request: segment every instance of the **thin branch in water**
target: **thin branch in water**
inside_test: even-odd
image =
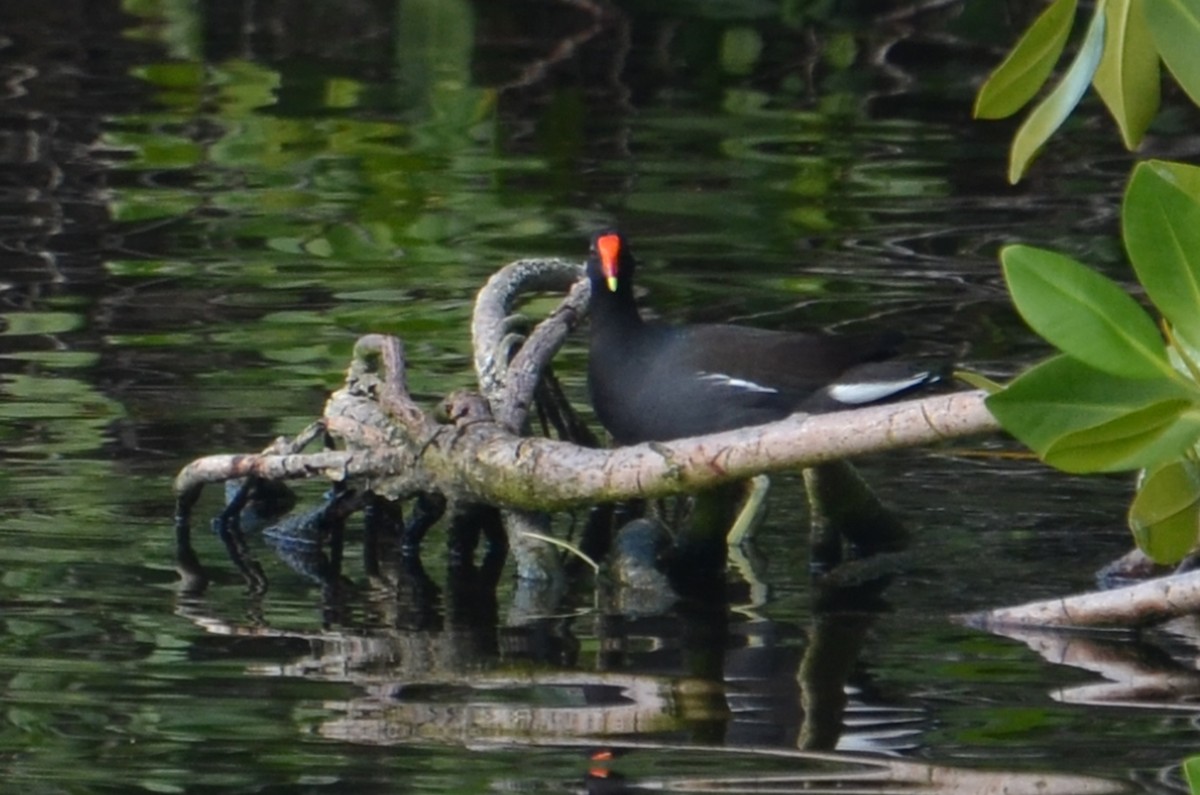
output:
[[[541,541],[556,546],[565,550],[580,559],[591,567],[594,573],[598,574],[600,567],[598,563],[584,552],[578,547],[566,541],[557,538],[532,531],[522,531],[521,536]]]

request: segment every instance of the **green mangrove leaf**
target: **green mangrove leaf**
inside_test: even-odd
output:
[[[1190,400],[1167,400],[1129,413],[1098,426],[1063,435],[1051,444],[1044,456],[1045,463],[1068,472],[1081,473],[1131,470],[1149,467],[1180,456],[1200,440],[1200,412],[1194,411]]]
[[[978,92],[973,112],[975,118],[995,119],[1010,116],[1032,99],[1048,77],[1061,54],[1070,33],[1077,6],[1077,0],[1055,0],[1032,24],[1003,61],[990,75]]]
[[[974,388],[982,390],[986,392],[990,395],[1000,392],[1005,386],[979,373],[965,370],[955,370],[952,377],[956,380],[961,381]]]
[[[1062,351],[1097,369],[1128,378],[1152,378],[1175,374],[1168,360],[1164,342],[1153,320],[1120,286],[1098,273],[1064,255],[1023,245],[1006,246],[1001,253],[1004,274],[1016,308],[1031,328]]]
[[[1200,167],[1193,166],[1182,162],[1159,160],[1149,160],[1145,162],[1150,165],[1166,180],[1171,182],[1183,193],[1192,197],[1200,197]]]
[[[1196,46],[1200,38],[1200,0],[1155,0],[1145,4],[1145,15],[1147,24],[1159,53],[1174,77],[1195,104],[1200,105],[1200,47]]]
[[[1146,22],[1144,11],[1145,0],[1108,0],[1106,7],[1106,32],[1102,56],[1093,79],[1093,84],[1118,125],[1125,146],[1131,150],[1137,147],[1157,111],[1160,100],[1159,57]]]
[[[1128,254],[1139,279],[1151,300],[1171,325],[1174,333],[1192,348],[1200,348],[1200,200],[1180,189],[1180,180],[1175,179],[1178,168],[1187,169],[1182,183],[1200,185],[1200,168],[1175,164],[1175,170],[1164,169],[1159,161],[1146,161],[1136,167],[1125,196],[1122,213],[1123,234]]]
[[[1061,125],[1080,101],[1092,79],[1102,54],[1105,28],[1104,8],[1105,4],[1102,0],[1097,4],[1080,49],[1058,85],[1034,108],[1015,134],[1011,150],[1008,177],[1011,184],[1018,182],[1042,146]]]
[[[1168,354],[1173,366],[1179,371],[1188,375],[1190,379],[1200,385],[1200,349],[1193,346],[1185,339],[1177,334],[1169,325],[1164,328],[1168,342]]]
[[[1197,539],[1197,521],[1196,506],[1190,511],[1181,512],[1154,523],[1141,522],[1135,519],[1132,510],[1129,519],[1129,524],[1135,541],[1140,550],[1157,563],[1167,565],[1176,564],[1186,556],[1195,546]],[[1138,494],[1135,501],[1142,495]]]
[[[1183,772],[1189,788],[1189,792],[1193,795],[1200,795],[1200,755],[1194,755],[1184,760],[1182,766]]]
[[[1179,561],[1196,546],[1200,505],[1200,471],[1195,463],[1181,459],[1150,470],[1142,479],[1128,513],[1128,522],[1139,548],[1152,559],[1161,564],[1171,564]]]
[[[1000,392],[986,398],[987,407],[1000,423],[1021,442],[1043,457],[1052,444],[1065,435],[1101,425],[1149,406],[1172,400],[1188,401],[1190,397],[1188,390],[1176,381],[1165,379],[1133,379],[1116,376],[1089,366],[1069,356],[1060,355],[1039,364],[1023,373]]]
[[[1200,465],[1184,458],[1147,470],[1139,480],[1138,495],[1131,507],[1131,514],[1136,513],[1138,520],[1148,523],[1157,523],[1183,511],[1200,506]]]

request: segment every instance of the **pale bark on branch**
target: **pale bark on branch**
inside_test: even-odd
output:
[[[922,445],[998,430],[980,391],[961,392],[837,413],[793,416],[774,423],[688,439],[603,450],[523,434],[536,387],[552,357],[585,315],[589,289],[578,263],[552,259],[516,261],[497,272],[478,294],[471,330],[480,392],[449,395],[443,407],[449,420],[440,422],[413,400],[406,389],[403,347],[398,339],[371,334],[358,341],[344,386],[331,396],[318,427],[339,443],[341,449],[305,453],[300,449],[318,434],[308,430],[295,441],[279,440],[261,454],[210,455],[186,466],[175,479],[181,505],[176,531],[181,557],[191,556],[186,517],[203,484],[253,476],[269,480],[320,478],[348,482],[395,499],[436,492],[450,499],[503,508],[520,575],[534,578],[547,565],[548,546],[530,543],[517,528],[542,525],[541,513],[605,502],[692,492],[766,472],[796,469],[885,450]],[[1191,574],[1112,591],[996,610],[968,618],[984,627],[1144,625],[1200,608],[1200,574]],[[512,315],[522,295],[546,290],[568,293],[557,308],[524,336]]]
[[[1086,628],[1149,626],[1176,617],[1200,612],[1200,570],[1187,573],[1157,578],[1121,588],[1023,604],[965,616],[964,620],[971,625],[998,631],[1014,627]]]
[[[322,478],[345,481],[395,499],[434,491],[453,501],[484,503],[506,509],[510,524],[538,525],[531,511],[548,512],[597,503],[691,492],[765,472],[798,468],[877,451],[927,444],[998,429],[979,392],[965,392],[833,414],[797,415],[775,423],[689,439],[604,450],[586,448],[563,441],[522,435],[538,383],[556,352],[585,314],[590,291],[579,264],[560,260],[519,260],[498,271],[478,294],[471,328],[480,393],[451,394],[443,405],[448,422],[438,422],[406,392],[403,347],[397,339],[372,334],[358,341],[345,385],[329,399],[320,425],[342,448],[306,454],[282,440],[263,453],[207,456],[184,467],[175,481],[181,507],[176,530],[183,549],[187,544],[187,515],[203,484],[253,476],[270,480]],[[549,290],[568,293],[556,309],[523,337],[512,314],[520,298],[527,293]],[[522,575],[533,575],[540,565],[530,544],[510,528],[509,537]]]
[[[831,414],[793,416],[774,423],[683,440],[598,451],[546,438],[520,436],[539,375],[586,310],[588,290],[578,264],[559,260],[522,260],[509,264],[490,279],[477,298],[472,334],[481,395],[456,393],[445,400],[449,423],[437,423],[411,399],[405,388],[403,352],[398,340],[372,335],[360,340],[344,387],[332,396],[325,410],[324,425],[347,449],[306,454],[220,455],[199,459],[180,472],[175,486],[180,493],[200,484],[253,475],[274,480],[319,477],[364,479],[399,497],[428,489],[511,508],[551,511],[592,503],[689,492],[760,473],[795,468],[882,450],[920,445],[997,430],[998,426],[984,405],[982,392],[964,392]],[[562,304],[524,339],[513,338],[512,312],[520,295],[546,289],[569,291]]]
[[[176,485],[180,491],[194,484],[254,475],[272,480],[315,477],[392,479],[401,486],[392,490],[405,495],[435,485],[471,499],[514,508],[550,511],[603,502],[690,492],[760,473],[801,468],[866,453],[928,444],[997,429],[983,402],[984,393],[972,391],[832,414],[798,415],[774,423],[677,441],[598,450],[544,438],[519,437],[490,419],[436,429],[419,449],[414,438],[399,447],[322,452],[305,455],[216,455],[198,459],[182,471]],[[332,422],[330,428],[344,427],[348,423]]]
[[[588,448],[550,438],[523,436],[536,388],[554,354],[586,314],[589,289],[579,264],[555,259],[522,259],[500,270],[479,293],[471,326],[480,392],[451,394],[443,405],[449,422],[438,422],[407,393],[402,342],[390,337],[369,334],[358,341],[344,386],[331,397],[318,424],[294,440],[279,440],[261,454],[210,455],[191,463],[175,479],[181,509],[175,525],[180,560],[193,561],[187,518],[203,484],[254,476],[268,480],[327,478],[396,499],[428,494],[502,508],[520,575],[537,579],[554,566],[548,546],[531,542],[519,528],[544,526],[544,513],[598,503],[694,492],[761,473],[802,468],[888,449],[919,446],[999,430],[985,405],[983,391],[968,391],[832,414],[801,414],[773,423],[682,440],[605,450]],[[1200,572],[1103,592],[1005,608],[967,617],[967,621],[985,628],[1139,626],[1200,610]],[[560,305],[524,336],[513,315],[519,299],[530,292],[567,292]],[[341,447],[314,453],[301,452],[322,431]]]

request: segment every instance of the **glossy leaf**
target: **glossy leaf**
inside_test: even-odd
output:
[[[1190,795],[1200,795],[1200,755],[1195,755],[1185,759],[1182,765],[1183,772],[1189,788]]]
[[[1075,16],[1077,0],[1055,0],[1032,24],[1004,60],[989,76],[977,95],[974,110],[974,117],[992,119],[1003,118],[1013,114],[1034,97],[1049,76],[1067,41]]]
[[[1003,426],[1030,449],[1043,456],[1054,442],[1067,434],[1099,426],[1138,410],[1169,400],[1189,400],[1190,392],[1176,381],[1164,379],[1127,379],[1094,369],[1071,357],[1061,355],[1041,363],[1023,373],[1000,392],[987,398],[987,407]]]
[[[1067,71],[1059,83],[1032,111],[1015,134],[1011,150],[1008,176],[1011,183],[1018,182],[1042,146],[1061,125],[1080,101],[1095,73],[1103,50],[1105,22],[1103,10],[1104,2],[1097,5],[1080,48]]]
[[[1004,385],[976,372],[961,370],[955,370],[953,374],[954,379],[962,382],[976,389],[980,389],[991,395],[1000,392],[1004,387]]]
[[[1166,331],[1171,334],[1168,340],[1168,354],[1173,365],[1178,371],[1185,374],[1193,382],[1200,386],[1200,350],[1193,346],[1185,339],[1174,333],[1168,324]]]
[[[1129,524],[1139,548],[1152,559],[1161,564],[1173,564],[1180,560],[1196,546],[1198,525],[1200,514],[1200,474],[1195,463],[1187,460],[1177,460],[1149,471],[1142,480],[1129,511]]]
[[[1152,168],[1165,180],[1171,183],[1180,191],[1200,202],[1200,167],[1181,162],[1161,160],[1146,160],[1146,167]]]
[[[1180,456],[1200,441],[1200,412],[1188,411],[1194,405],[1188,400],[1168,400],[1135,411],[1098,426],[1064,435],[1052,443],[1043,457],[1047,464],[1068,472],[1081,473],[1143,469]]]
[[[1169,169],[1162,162],[1150,161],[1138,164],[1126,193],[1122,215],[1124,241],[1138,278],[1155,305],[1172,326],[1174,333],[1193,348],[1200,348],[1200,200],[1181,189],[1181,184],[1200,184],[1200,168],[1175,164]],[[1180,175],[1179,169],[1188,170]]]
[[[1133,149],[1138,145],[1158,109],[1160,98],[1159,56],[1145,19],[1144,8],[1146,0],[1106,0],[1106,30],[1102,56],[1093,79],[1093,84],[1119,127],[1125,147]]]
[[[1145,4],[1146,21],[1162,59],[1177,81],[1194,103],[1200,105],[1200,6],[1200,0],[1154,0]]]
[[[1100,274],[1061,254],[1026,246],[1009,246],[1001,251],[1004,274],[1016,308],[1031,328],[1062,351],[1097,369],[1128,378],[1152,378],[1175,373],[1168,362],[1164,343],[1153,320],[1120,286]]]

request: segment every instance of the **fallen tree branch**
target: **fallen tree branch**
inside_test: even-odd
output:
[[[546,546],[532,543],[515,525],[539,528],[547,524],[543,513],[598,503],[692,492],[766,472],[800,468],[862,454],[994,431],[999,427],[985,407],[983,392],[967,392],[831,414],[794,416],[775,423],[682,440],[602,451],[548,438],[522,436],[538,384],[550,360],[586,312],[589,290],[578,263],[550,259],[514,261],[492,277],[477,296],[471,331],[480,393],[455,393],[443,403],[449,422],[438,422],[407,393],[403,347],[398,339],[370,334],[357,342],[345,383],[328,400],[320,427],[343,448],[303,454],[296,445],[271,448],[258,455],[216,455],[193,461],[177,475],[177,547],[181,558],[189,558],[189,512],[204,484],[246,477],[281,480],[321,477],[396,500],[431,494],[454,504],[482,504],[505,510],[509,541],[522,576],[533,577],[550,565]],[[522,294],[548,290],[568,292],[557,308],[526,335],[519,334],[512,312]]]
[[[1167,576],[1116,589],[1030,603],[963,616],[962,620],[970,626],[1002,632],[1005,628],[1022,627],[1074,628],[1125,627],[1149,626],[1166,620],[1200,611],[1200,570],[1183,574]]]
[[[403,344],[392,336],[368,335],[357,342],[345,385],[330,397],[322,419],[292,441],[279,440],[261,454],[212,455],[192,462],[177,475],[177,556],[201,571],[190,546],[189,512],[204,484],[244,478],[278,481],[320,477],[396,500],[421,496],[501,509],[521,577],[546,578],[555,567],[549,547],[530,540],[547,529],[549,512],[608,502],[696,492],[763,473],[810,467],[863,454],[922,445],[999,430],[978,390],[834,413],[793,416],[777,422],[688,439],[601,450],[549,438],[521,436],[544,369],[586,312],[589,291],[578,264],[562,260],[519,260],[502,269],[490,279],[477,297],[472,332],[480,393],[455,393],[443,403],[449,422],[438,422],[407,393]],[[967,623],[984,628],[1143,626],[1200,610],[1200,573],[1189,573],[1119,589],[1005,608],[965,617]],[[541,290],[568,291],[561,304],[526,335],[519,334],[512,313],[521,295]],[[320,431],[339,442],[343,449],[302,452]]]
[[[483,502],[528,510],[554,511],[595,503],[692,492],[762,473],[801,468],[866,453],[923,445],[998,429],[983,402],[984,392],[971,391],[830,414],[798,415],[773,423],[682,440],[599,450],[543,438],[520,437],[490,420],[473,420],[457,426],[441,426],[419,450],[408,439],[404,446],[382,450],[350,450],[297,455],[218,455],[201,458],[186,467],[175,480],[178,492],[202,483],[252,475],[274,480],[314,477],[394,479],[403,484],[400,493],[431,486]]]

